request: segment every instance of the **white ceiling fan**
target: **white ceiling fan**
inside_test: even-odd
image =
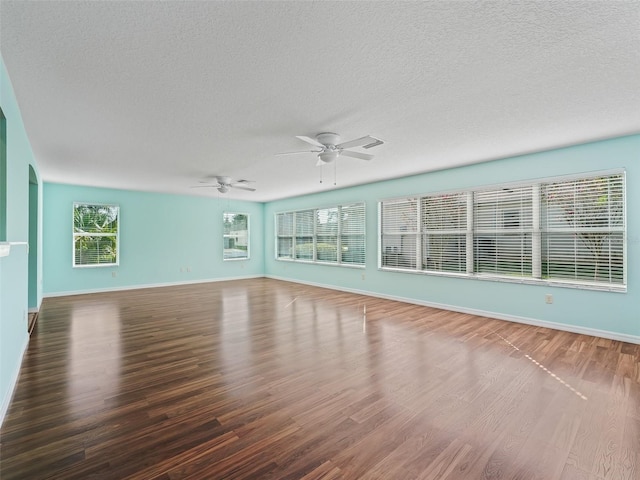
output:
[[[199,185],[190,188],[216,188],[221,193],[227,193],[231,188],[249,191],[254,191],[257,189],[246,186],[249,183],[253,183],[253,181],[244,179],[236,180],[231,179],[229,176],[214,176],[209,180],[201,180]]]
[[[367,149],[383,144],[385,142],[369,135],[353,140],[340,143],[340,135],[333,133],[326,132],[317,134],[315,139],[305,136],[295,136],[299,139],[318,148],[313,150],[279,153],[275,155],[289,155],[307,153],[317,153],[318,159],[317,166],[332,162],[341,156],[346,156],[366,160],[371,160],[374,155],[348,150],[347,149],[355,147],[360,147]]]

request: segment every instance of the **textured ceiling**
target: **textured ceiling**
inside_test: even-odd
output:
[[[203,176],[217,174],[254,180],[257,192],[231,191],[230,198],[264,201],[334,188],[334,166],[323,167],[324,184],[312,154],[276,157],[277,152],[306,149],[307,145],[293,137],[332,130],[348,140],[369,134],[386,140],[384,145],[367,151],[376,155],[372,162],[339,158],[337,165],[337,187],[341,187],[626,134],[640,132],[640,5],[637,1],[363,2],[294,1],[290,2],[111,2],[0,1],[0,49],[14,88],[42,178],[46,181],[143,190],[219,196],[215,189],[190,189]]]

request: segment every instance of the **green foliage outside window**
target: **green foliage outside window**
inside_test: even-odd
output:
[[[118,265],[118,243],[119,207],[114,205],[92,204],[74,204],[73,216],[74,256],[74,266],[107,265]]]

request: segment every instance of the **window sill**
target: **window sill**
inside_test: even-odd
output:
[[[442,277],[460,278],[461,279],[523,284],[532,285],[539,285],[555,287],[612,292],[619,293],[627,293],[627,285],[617,285],[597,283],[580,283],[575,281],[555,279],[541,279],[482,274],[465,274],[448,272],[413,270],[388,267],[379,267],[378,270],[383,271]]]

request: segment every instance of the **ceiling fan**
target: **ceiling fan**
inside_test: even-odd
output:
[[[374,155],[352,151],[347,149],[355,147],[361,147],[367,149],[383,144],[385,142],[369,135],[353,140],[340,143],[340,135],[333,133],[326,132],[317,134],[315,139],[305,136],[295,136],[299,139],[318,148],[313,150],[279,153],[275,155],[288,155],[306,153],[317,153],[318,159],[317,166],[332,162],[341,156],[346,156],[366,160],[371,160]]]
[[[257,189],[246,186],[249,183],[253,183],[253,181],[243,179],[237,180],[233,180],[228,176],[214,176],[209,180],[200,180],[201,185],[194,186],[190,188],[216,188],[221,193],[227,193],[231,188],[249,191],[254,191]]]

